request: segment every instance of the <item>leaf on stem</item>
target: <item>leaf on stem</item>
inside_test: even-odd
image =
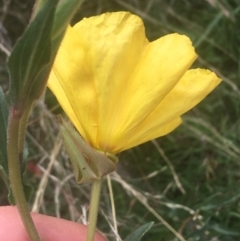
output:
[[[51,39],[51,58],[48,64],[41,70],[36,78],[36,80],[33,84],[32,90],[33,90],[30,94],[30,98],[32,99],[36,99],[40,97],[42,93],[42,92],[45,88],[48,77],[50,72],[57,52],[61,42],[64,36],[67,26],[68,26],[71,19],[76,11],[83,2],[85,0],[60,0],[55,12],[54,22],[53,25]],[[35,90],[43,90],[41,91],[36,93]]]
[[[51,34],[54,18],[55,11],[59,0],[52,0],[46,2],[37,14],[33,20],[28,26],[24,33],[17,42],[9,58],[8,65],[10,73],[11,81],[9,97],[13,103],[24,108],[24,102],[28,101],[29,95],[32,91],[37,92],[44,90],[32,90],[33,83],[35,82],[38,75],[41,70],[50,62],[51,54]]]
[[[11,82],[9,96],[11,104],[17,105],[19,109],[23,109],[27,101],[31,103],[40,97],[44,91],[49,74],[56,54],[68,24],[73,15],[83,1],[75,0],[70,1],[66,0],[51,0],[44,3],[42,7],[37,13],[35,17],[16,44],[9,58],[8,65],[11,78]]]

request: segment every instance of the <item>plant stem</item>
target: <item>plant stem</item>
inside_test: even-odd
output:
[[[91,197],[90,206],[89,218],[88,221],[89,221],[87,233],[87,237],[86,241],[94,241],[94,237],[95,233],[97,219],[99,204],[100,196],[102,183],[102,179],[99,180],[95,181],[94,181],[92,185]]]
[[[10,113],[8,125],[8,139],[7,148],[8,160],[9,176],[12,190],[14,198],[16,204],[21,218],[27,233],[31,241],[41,241],[40,236],[39,236],[29,212],[28,207],[24,193],[22,182],[20,167],[19,156],[19,149],[18,145],[19,135],[19,129],[21,117],[21,113],[13,107],[10,109]]]
[[[29,105],[25,106],[24,111],[22,114],[19,125],[18,136],[18,150],[20,157],[19,155],[19,158],[23,158],[21,156],[22,156],[24,148],[25,140],[25,134],[28,122],[28,117],[29,119],[30,112],[32,108],[32,104],[27,104]]]

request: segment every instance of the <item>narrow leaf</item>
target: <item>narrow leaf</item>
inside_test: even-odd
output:
[[[80,6],[83,2],[85,0],[71,0],[73,1],[65,0],[60,0],[55,13],[54,21],[52,30],[51,43],[51,59],[49,63],[41,70],[36,78],[36,80],[34,81],[32,89],[30,93],[30,99],[39,99],[42,93],[45,88],[48,77],[50,72],[57,52],[61,42],[64,36],[67,26],[68,26],[71,19],[76,11]]]
[[[40,71],[50,62],[51,56],[51,34],[54,18],[55,10],[59,0],[50,0],[52,1],[47,1],[37,14],[37,15],[29,25],[15,46],[9,59],[8,64],[9,69],[11,78],[10,95],[11,100],[15,103],[24,102],[29,94],[33,84]]]
[[[143,225],[136,230],[125,239],[124,241],[140,241],[140,240],[144,235],[152,226],[154,223],[155,222],[151,222],[149,223],[148,223],[144,225]]]

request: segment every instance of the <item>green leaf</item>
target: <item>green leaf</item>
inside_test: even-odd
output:
[[[8,173],[7,154],[7,132],[8,114],[8,109],[4,94],[1,87],[0,88],[0,173],[5,183],[8,184]]]
[[[95,150],[88,144],[85,141],[80,135],[72,126],[73,125],[66,123],[59,115],[60,128],[64,143],[64,144],[69,155],[72,163],[76,178],[77,183],[81,183],[90,182],[95,180],[100,179],[104,176],[114,171],[116,167],[116,165],[112,159],[109,159],[109,156]]]
[[[55,13],[54,21],[52,30],[51,43],[51,59],[49,63],[40,71],[38,77],[37,75],[36,80],[33,84],[32,90],[30,93],[30,98],[33,99],[38,99],[41,95],[43,90],[45,89],[47,80],[50,72],[57,52],[67,27],[68,26],[71,19],[76,11],[80,6],[83,2],[85,0],[60,0]],[[40,91],[35,92],[37,91],[36,90],[42,90]]]
[[[75,0],[70,1],[68,0],[48,0],[43,5],[33,20],[29,25],[22,36],[18,41],[13,50],[8,62],[8,65],[11,78],[11,83],[9,95],[12,104],[18,104],[22,110],[24,108],[25,104],[30,101],[31,103],[40,97],[45,89],[48,78],[50,72],[58,49],[68,24],[73,15],[83,1]]]
[[[8,64],[11,78],[10,95],[10,99],[15,105],[16,103],[24,105],[24,101],[28,101],[28,96],[30,92],[34,82],[36,78],[43,68],[50,62],[51,54],[51,34],[54,18],[55,11],[59,0],[52,0],[46,2],[29,25],[21,37],[16,44],[13,50],[9,59]]]
[[[211,226],[208,228],[212,229],[220,234],[230,236],[238,236],[239,238],[240,232],[231,230],[228,228],[218,224],[216,224]]]
[[[148,223],[144,225],[143,225],[136,230],[125,239],[124,241],[140,241],[140,240],[144,235],[152,226],[154,223],[155,222],[151,222],[149,223]]]
[[[58,49],[68,24],[73,15],[83,1],[79,0],[46,0],[43,4],[32,21],[16,44],[9,59],[8,64],[11,80],[9,96],[11,105],[15,105],[15,108],[24,112],[24,108],[27,103],[30,107],[31,104],[40,97],[45,89],[48,78],[50,72]],[[25,174],[25,161],[23,161],[22,170],[22,178],[24,189],[27,199],[29,198],[32,188],[27,184]],[[1,168],[1,164],[0,167],[3,171],[3,175],[9,188],[9,201],[14,205],[14,201],[9,183],[8,173],[7,169]],[[1,153],[0,160],[6,160],[6,155]],[[4,138],[4,142],[6,146],[6,141]]]

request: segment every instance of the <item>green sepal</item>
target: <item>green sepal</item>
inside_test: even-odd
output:
[[[132,233],[125,239],[123,240],[126,241],[140,241],[141,239],[145,234],[152,226],[154,223],[155,222],[151,222],[146,224],[145,224],[140,227]]]
[[[114,162],[118,158],[111,158],[112,155],[108,155],[102,152],[97,151],[89,145],[73,127],[73,126],[65,121],[59,116],[60,129],[63,139],[64,144],[71,160],[75,174],[77,183],[81,183],[92,182],[100,179],[104,176],[116,170],[116,163]]]

